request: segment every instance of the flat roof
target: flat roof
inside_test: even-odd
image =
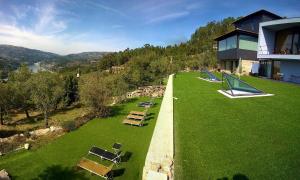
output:
[[[291,24],[296,24],[300,23],[300,17],[296,17],[292,18],[288,18],[280,19],[269,21],[259,23],[260,26],[271,26],[276,25]]]

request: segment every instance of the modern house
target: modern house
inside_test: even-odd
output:
[[[258,63],[257,54],[258,35],[259,29],[259,23],[268,21],[281,19],[281,17],[268,11],[264,10],[260,10],[258,11],[243,17],[232,23],[236,29],[228,33],[216,38],[218,48],[217,51],[217,57],[220,63],[221,69],[231,73],[238,72],[238,68],[240,73],[247,74],[251,72],[252,65],[254,62]]]
[[[259,36],[257,57],[260,62],[259,75],[274,79],[293,82],[300,83],[300,18],[287,18],[285,19],[281,19],[265,22],[260,23],[259,28]]]

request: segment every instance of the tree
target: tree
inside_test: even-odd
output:
[[[64,93],[65,93],[63,98],[64,104],[64,105],[68,106],[77,101],[78,99],[78,79],[73,75],[68,75],[64,77]]]
[[[27,66],[28,65],[21,65],[21,67],[16,71],[9,74],[9,80],[8,82],[10,86],[13,90],[14,91],[13,102],[15,108],[20,108],[24,111],[25,111],[27,118],[30,118],[28,110],[32,107],[33,104],[31,100],[31,95],[30,88],[28,82],[31,76],[31,72]]]
[[[31,96],[31,98],[36,107],[43,113],[45,122],[45,126],[48,127],[48,115],[57,105],[64,94],[64,90],[63,86],[64,86],[62,79],[57,74],[48,72],[39,72],[35,74],[30,78]]]
[[[106,106],[112,101],[112,97],[124,95],[127,92],[128,86],[125,82],[121,75],[115,75],[111,74],[107,75],[101,74],[98,72],[94,72],[96,73],[91,73],[86,75],[82,77],[81,78],[79,82],[79,87],[80,101],[87,106],[92,108],[95,113],[100,116],[105,116],[109,115],[110,112],[108,107]]]
[[[8,111],[11,107],[11,98],[13,93],[9,87],[8,84],[4,83],[0,83],[0,125],[3,125],[4,123],[4,114],[7,113],[8,113]]]

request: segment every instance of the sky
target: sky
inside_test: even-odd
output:
[[[214,20],[218,21],[230,16],[235,17],[243,16],[261,9],[265,9],[281,16],[292,17],[300,17],[300,0],[188,0],[0,0],[0,44],[7,44],[52,52],[63,55],[73,53],[92,51],[119,51],[128,48],[134,48],[143,46],[145,44],[151,44],[157,46],[162,46],[171,45],[187,41],[191,35],[198,27],[203,26],[208,22]]]

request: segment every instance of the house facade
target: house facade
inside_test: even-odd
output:
[[[260,23],[259,28],[259,37],[258,44],[257,57],[260,63],[259,75],[269,78],[291,82],[300,83],[300,18],[284,18],[286,19],[281,19],[264,22]]]
[[[220,69],[231,73],[240,72],[238,73],[248,74],[251,72],[252,64],[254,63],[258,63],[257,53],[258,43],[259,24],[262,22],[281,19],[281,17],[268,11],[264,10],[260,10],[241,18],[233,23],[235,29],[232,31],[214,39],[217,41],[217,56],[220,65]]]

